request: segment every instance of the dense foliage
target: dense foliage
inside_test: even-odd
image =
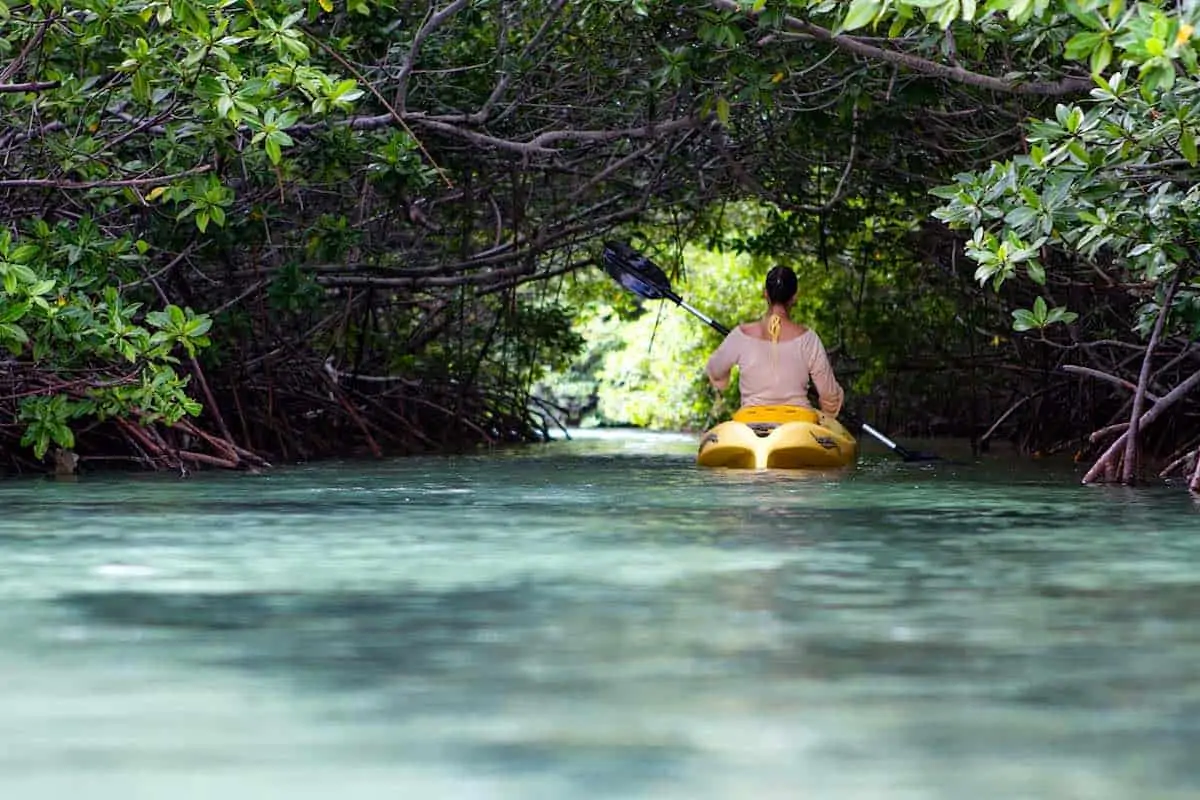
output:
[[[0,345],[7,347],[0,429],[9,464],[28,467],[50,448],[155,465],[254,465],[266,459],[452,447],[537,437],[547,422],[531,388],[547,371],[572,365],[583,341],[571,325],[583,304],[604,299],[593,263],[600,238],[638,235],[714,313],[732,320],[754,312],[753,271],[780,259],[803,271],[813,303],[802,310],[834,350],[860,409],[892,426],[901,419],[985,437],[1004,428],[1029,449],[1076,448],[1092,429],[1167,414],[1144,441],[1185,465],[1196,449],[1185,408],[1165,400],[1195,367],[1192,345],[1200,308],[1189,272],[1195,180],[1195,14],[1192,4],[1077,0],[852,0],[682,0],[491,0],[307,2],[296,0],[40,0],[3,5],[0,111],[3,121]],[[670,313],[658,326],[689,326],[690,346],[653,356],[638,385],[669,384],[678,410],[646,417],[639,388],[623,400],[647,422],[702,424],[709,402],[694,377],[710,339],[694,322]],[[636,320],[629,336],[650,336],[653,322]],[[1132,480],[1136,448],[1126,453],[1122,477]]]
[[[1126,483],[1136,479],[1140,424],[1159,415],[1194,385],[1193,342],[1199,332],[1200,286],[1192,268],[1200,251],[1194,222],[1200,197],[1196,132],[1200,103],[1195,37],[1200,11],[1194,3],[1133,3],[1092,0],[994,0],[985,6],[956,1],[895,3],[855,0],[839,23],[845,31],[890,21],[892,35],[930,23],[958,42],[966,35],[980,53],[1032,36],[1041,48],[1052,41],[1063,64],[1091,74],[1089,97],[1057,103],[1053,116],[1030,123],[1023,152],[980,171],[957,176],[955,183],[935,193],[948,201],[936,216],[971,233],[965,253],[979,265],[975,277],[998,288],[1012,278],[1023,277],[1039,288],[1031,308],[1013,311],[1017,331],[1040,330],[1079,319],[1078,306],[1087,316],[1072,328],[1064,346],[1083,355],[1085,369],[1120,383],[1121,364],[1102,350],[1114,324],[1114,302],[1097,302],[1097,293],[1122,293],[1130,300],[1115,307],[1132,311],[1134,328],[1149,339],[1137,373],[1127,426],[1108,429],[1122,434],[1089,472],[1089,480],[1105,470],[1115,473],[1118,453],[1122,458],[1121,477]],[[1176,451],[1176,465],[1195,457],[1195,439]],[[1200,488],[1199,462],[1191,476],[1192,488]],[[1154,361],[1164,343],[1174,351]],[[1144,410],[1156,392],[1160,395],[1149,413]]]

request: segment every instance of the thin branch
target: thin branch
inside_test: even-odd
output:
[[[57,22],[60,16],[57,12],[38,22],[38,29],[35,34],[28,39],[22,48],[21,52],[14,58],[9,63],[0,73],[0,82],[6,82],[14,76],[21,68],[32,51],[41,45],[50,26]]]
[[[479,125],[484,123],[490,115],[491,111],[507,90],[510,80],[509,72],[503,72],[486,101],[478,110],[467,117],[467,121],[473,124]],[[539,29],[522,50],[519,59],[524,59],[545,37],[566,4],[566,0],[555,0],[547,10],[546,17]]]
[[[153,283],[160,277],[166,274],[190,255],[194,251],[198,248],[199,244],[194,241],[188,244],[182,251],[173,258],[163,267],[157,271],[141,279],[119,286],[123,290],[130,289],[148,283]]]
[[[404,63],[401,68],[397,81],[397,86],[394,100],[391,107],[373,91],[384,105],[390,109],[393,105],[400,112],[405,111],[408,80],[414,68],[419,51],[426,38],[443,25],[459,11],[468,4],[468,0],[455,0],[445,8],[430,15],[423,23],[414,36]]]
[[[1063,371],[1082,375],[1106,381],[1122,387],[1132,392],[1136,392],[1137,385],[1120,377],[1091,368],[1077,365],[1064,365],[1059,369]],[[1158,402],[1160,398],[1147,390],[1143,396],[1153,402]]]
[[[211,170],[213,166],[205,164],[176,174],[138,178],[90,181],[86,182],[65,181],[57,179],[46,178],[0,179],[0,187],[46,187],[65,190],[85,190],[99,188],[112,188],[166,184],[177,179],[203,173]]]
[[[61,81],[39,81],[37,82],[32,82],[8,84],[0,84],[0,93],[10,93],[37,92],[49,89],[57,88],[61,85]]]
[[[565,130],[551,131],[538,135],[528,143],[536,147],[549,143],[564,141],[589,142],[603,142],[623,138],[647,138],[697,127],[701,122],[699,118],[694,116],[689,116],[658,123],[652,123],[641,127],[609,130]]]
[[[1152,359],[1171,309],[1175,293],[1183,277],[1184,267],[1179,267],[1167,289],[1163,302],[1146,348],[1133,401],[1125,449],[1122,482],[1129,485],[1136,481],[1136,466],[1140,416],[1143,407],[1151,372]]]

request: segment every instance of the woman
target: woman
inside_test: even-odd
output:
[[[785,266],[774,266],[767,275],[764,291],[769,310],[763,319],[743,324],[733,330],[708,360],[706,371],[711,382],[719,391],[727,388],[733,365],[740,367],[741,406],[799,406],[812,409],[807,393],[810,380],[818,391],[821,411],[835,417],[842,407],[844,392],[836,380],[821,340],[815,332],[791,320],[789,313],[796,299],[798,284],[794,271]]]

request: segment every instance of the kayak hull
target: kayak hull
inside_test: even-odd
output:
[[[696,460],[700,466],[758,470],[767,469],[825,469],[846,467],[855,461],[857,454],[857,441],[836,419],[827,415],[810,412],[813,421],[790,421],[778,423],[749,422],[733,420],[719,424],[702,435]]]

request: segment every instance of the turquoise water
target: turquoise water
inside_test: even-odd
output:
[[[612,434],[495,455],[285,468],[262,475],[87,477],[75,483],[40,480],[0,483],[0,796],[8,798],[798,798],[1192,798],[1200,792],[1200,508],[1180,489],[1083,488],[1068,469],[1003,461],[916,466],[871,453],[853,473],[816,475],[754,474],[698,470],[689,437]]]

